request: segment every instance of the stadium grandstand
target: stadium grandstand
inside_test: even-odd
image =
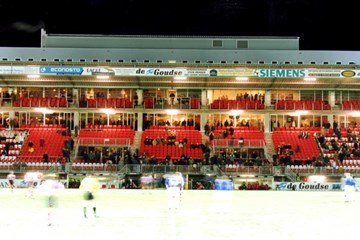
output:
[[[145,175],[161,176],[169,172],[180,171],[190,180],[200,180],[208,176],[250,177],[257,179],[274,179],[280,181],[295,181],[297,175],[303,179],[316,174],[324,175],[337,182],[344,172],[350,172],[356,176],[360,176],[360,152],[359,147],[360,125],[360,102],[359,77],[360,52],[344,51],[300,51],[298,37],[143,36],[63,35],[49,34],[42,30],[40,48],[0,48],[0,98],[1,144],[0,171],[3,177],[12,170],[19,174],[29,171],[58,172],[67,177],[82,176],[88,172],[114,176],[119,179],[139,179]]]

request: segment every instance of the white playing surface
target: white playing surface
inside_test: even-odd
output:
[[[267,191],[228,191],[184,190],[180,207],[177,211],[168,209],[166,190],[100,190],[96,193],[97,211],[99,218],[93,218],[93,213],[91,208],[87,210],[88,219],[83,218],[82,192],[77,189],[66,189],[59,192],[59,204],[54,213],[54,226],[47,226],[47,211],[44,197],[39,190],[35,190],[35,199],[26,198],[27,189],[15,189],[13,194],[9,189],[0,189],[0,233],[1,239],[22,240],[30,239],[69,240],[80,239],[115,240],[133,239],[160,240],[198,240],[267,239],[353,239],[357,234],[360,211],[360,195],[356,191],[356,201],[351,203],[344,202],[343,192]]]

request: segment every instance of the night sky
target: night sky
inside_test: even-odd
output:
[[[49,34],[89,34],[122,35],[215,36],[285,36],[300,37],[300,50],[360,50],[360,42],[357,37],[358,25],[356,6],[352,5],[356,1],[340,0],[220,0],[184,0],[180,1],[166,0],[152,1],[146,0],[64,0],[57,2],[41,0],[33,1],[0,0],[0,46],[21,47],[40,47],[40,29],[44,28]]]

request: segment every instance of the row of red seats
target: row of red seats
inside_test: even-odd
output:
[[[210,105],[210,109],[264,109],[265,105],[259,100],[214,100]]]
[[[88,123],[86,126],[85,130],[100,129],[98,130],[105,129],[131,129],[131,125],[104,125],[94,124]]]
[[[148,130],[165,130],[167,128],[169,130],[195,130],[194,126],[157,126],[151,125]]]
[[[253,131],[234,131],[233,135],[228,134],[226,138],[224,139],[230,139],[233,137],[237,139],[241,137],[242,137],[245,139],[259,139],[264,140],[264,133],[257,130]],[[223,130],[215,130],[214,135],[217,136],[222,136]]]
[[[343,101],[341,105],[340,104],[340,109],[343,110],[360,110],[360,101],[355,100],[353,101]]]
[[[31,129],[29,128],[47,128],[45,129],[52,128],[63,128],[63,125],[59,124],[44,124],[46,125],[42,124],[23,124],[22,123],[21,128]]]
[[[31,129],[25,143],[20,157],[32,157],[36,159],[41,159],[46,151],[50,158],[51,157],[55,158],[63,155],[62,152],[64,145],[65,140],[69,140],[69,136],[64,136],[57,131],[57,129],[48,129],[44,135],[44,129]],[[28,144],[31,141],[33,144],[34,152],[30,154]],[[40,146],[40,139],[43,138],[45,143],[43,147]]]
[[[232,126],[232,127],[234,130],[235,131],[256,131],[260,130],[258,128],[253,126],[248,126],[250,127],[244,126],[236,127]],[[226,130],[230,128],[230,126],[217,126],[216,125],[215,130]]]
[[[68,101],[64,98],[38,98],[34,97],[36,98],[21,98],[18,100],[14,100],[12,106],[15,107],[68,107]]]
[[[87,105],[83,107],[94,108],[133,108],[134,106],[132,101],[128,98],[110,98],[106,99],[102,98],[96,98],[94,99],[87,99],[85,100],[86,104]]]
[[[291,158],[295,160],[306,160],[309,158],[311,159],[313,156],[318,157],[320,153],[315,141],[314,137],[311,133],[307,139],[299,139],[299,136],[298,138],[300,132],[296,131],[287,131],[285,135],[284,132],[279,131],[275,131],[272,133],[272,137],[275,149],[277,152],[277,148],[282,145],[290,145],[293,152],[293,155],[291,155]],[[299,152],[295,151],[297,146],[299,146],[300,151]]]
[[[199,109],[200,107],[200,99],[194,98],[190,98],[189,107],[191,109]],[[154,98],[145,98],[143,99],[144,103],[144,108],[154,108],[154,104],[155,102]]]
[[[308,100],[278,100],[278,101],[275,106],[276,109],[281,110],[331,110],[331,108],[330,104],[323,102],[325,101],[319,100],[314,100],[316,101]]]

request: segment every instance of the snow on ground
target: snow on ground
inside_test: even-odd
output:
[[[54,226],[47,226],[47,210],[45,206],[45,197],[39,190],[35,190],[34,200],[26,197],[27,189],[15,189],[14,194],[8,189],[0,189],[0,232],[2,239],[32,239],[67,240],[78,239],[117,240],[132,239],[161,240],[224,239],[228,240],[237,239],[329,239],[353,237],[357,235],[358,220],[360,215],[360,195],[356,192],[357,201],[350,203],[345,202],[341,191],[326,192],[288,191],[230,191],[184,190],[180,207],[177,211],[168,209],[166,190],[129,190],[109,189],[99,190],[96,195],[98,218],[93,218],[92,210],[88,209],[88,219],[83,218],[82,192],[77,189],[66,189],[59,192],[59,204],[54,213]]]

